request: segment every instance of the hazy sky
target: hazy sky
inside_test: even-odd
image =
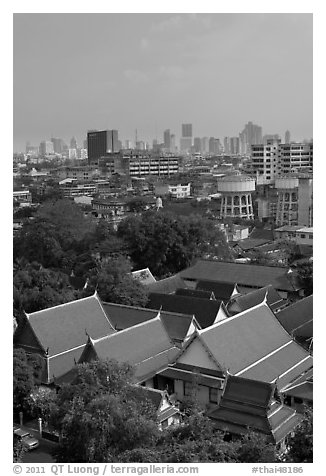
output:
[[[134,139],[136,127],[139,139],[151,140],[156,137],[162,141],[163,130],[169,128],[179,140],[182,122],[193,123],[193,136],[236,136],[248,121],[261,125],[264,133],[279,133],[283,139],[285,130],[289,128],[293,141],[312,137],[312,14],[218,14],[14,14],[14,151],[23,150],[27,139],[36,146],[42,140],[55,136],[64,138],[67,142],[74,135],[79,143],[85,138],[88,129],[119,129],[119,139]]]

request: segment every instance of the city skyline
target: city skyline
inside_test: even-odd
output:
[[[236,137],[248,121],[261,125],[265,134],[279,134],[283,138],[286,130],[291,130],[291,140],[298,141],[312,138],[312,14],[216,14],[14,14],[14,151],[24,151],[27,141],[36,146],[43,140],[49,140],[51,135],[69,140],[73,135],[81,145],[89,129],[118,129],[120,139],[134,141],[136,128],[139,140],[151,141],[156,138],[162,142],[164,130],[169,129],[179,142],[181,135],[181,124],[193,123],[193,137]]]

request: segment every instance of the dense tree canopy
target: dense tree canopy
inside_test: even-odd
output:
[[[306,296],[312,295],[313,291],[313,263],[314,262],[306,260],[308,261],[302,262],[303,263],[297,265],[298,274],[300,282],[303,287]]]
[[[68,277],[63,273],[44,268],[38,263],[25,263],[21,266],[17,266],[14,275],[13,283],[14,285],[14,309],[17,316],[23,310],[29,313],[60,304],[76,299],[77,295],[70,287]]]
[[[145,287],[131,276],[131,263],[125,258],[120,256],[108,258],[103,262],[98,264],[97,268],[91,271],[90,276],[89,284],[86,292],[88,295],[96,289],[100,297],[103,301],[138,306],[143,306],[147,303],[148,297]]]
[[[288,441],[288,451],[286,456],[286,460],[292,462],[309,463],[313,463],[313,415],[312,408],[306,407],[304,414],[304,418],[300,425],[295,429],[294,433],[290,437]]]
[[[130,217],[120,223],[118,230],[118,236],[122,238],[128,243],[131,258],[138,268],[149,267],[156,276],[161,277],[175,273],[187,267],[194,258],[208,254],[221,258],[231,258],[231,253],[224,236],[214,225],[212,221],[195,216],[186,217],[182,216],[177,217],[170,213],[148,211],[140,216]]]

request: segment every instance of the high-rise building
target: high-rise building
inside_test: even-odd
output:
[[[252,122],[248,122],[244,127],[244,130],[240,134],[240,138],[241,142],[246,144],[246,148],[247,148],[246,152],[247,154],[250,150],[251,145],[256,144],[262,144],[263,143],[262,136],[262,127],[254,124]],[[242,147],[243,149],[243,145],[242,143]]]
[[[61,153],[63,152],[63,140],[61,138],[57,138],[53,137],[52,136],[51,141],[53,144],[54,153],[62,154]]]
[[[267,134],[263,136],[263,144],[267,145],[268,141],[277,141],[281,142],[281,139],[279,135],[277,134]]]
[[[176,150],[176,141],[175,134],[171,134],[170,139],[170,150],[173,154]]]
[[[286,130],[285,135],[285,144],[289,144],[290,142],[290,131],[288,130]]]
[[[72,137],[70,141],[70,149],[77,149],[77,141],[75,137]]]
[[[224,154],[229,154],[230,152],[230,144],[229,137],[224,137],[223,146],[224,144]]]
[[[279,144],[279,155],[280,173],[286,173],[298,171],[304,169],[312,169],[313,165],[313,143],[293,143],[288,144]]]
[[[254,144],[251,146],[250,161],[250,175],[255,177],[257,185],[269,184],[278,176],[280,172],[279,165],[279,144],[280,140],[268,140],[266,145],[262,144]]]
[[[202,151],[202,141],[200,137],[195,137],[194,140],[194,152],[197,153],[201,153]]]
[[[201,149],[202,153],[207,154],[209,153],[209,138],[207,137],[203,137],[201,140]]]
[[[182,137],[192,137],[192,124],[182,124]]]
[[[54,153],[53,143],[50,141],[42,141],[40,144],[39,148],[39,152],[41,156],[49,155]]]
[[[88,132],[87,137],[87,141],[88,157],[89,161],[96,160],[105,155],[114,152],[118,152],[119,148],[118,139],[118,130],[111,130],[95,131],[93,130]]]
[[[230,140],[230,153],[233,155],[238,155],[240,152],[240,142],[239,137],[231,137]]]
[[[168,129],[164,131],[164,148],[165,148],[169,151],[170,151],[171,145],[171,138],[170,129]]]

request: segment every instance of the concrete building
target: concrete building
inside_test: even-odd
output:
[[[170,129],[168,129],[164,131],[164,148],[168,150],[166,151],[170,151],[171,149],[171,138]]]
[[[169,195],[173,197],[174,198],[182,198],[189,197],[191,193],[191,184],[189,183],[168,183],[164,184],[160,183],[156,183],[158,184],[155,184],[155,195],[158,196],[162,196]]]
[[[298,191],[299,181],[298,177],[285,176],[275,180],[275,187],[278,193],[276,216],[276,226],[291,225],[298,225]]]
[[[182,136],[180,140],[180,151],[186,153],[190,152],[191,148],[193,144],[192,133],[192,124],[182,124]]]
[[[202,141],[200,137],[195,137],[194,140],[194,152],[197,153],[201,153],[202,151]]]
[[[313,224],[313,180],[311,174],[306,176],[299,176],[298,201],[298,225],[303,226],[311,227]]]
[[[283,174],[298,171],[302,169],[312,169],[313,165],[313,143],[312,142],[308,143],[301,143],[279,144],[279,156],[280,172]]]
[[[218,192],[222,193],[222,198],[220,214],[220,218],[235,217],[249,219],[254,219],[252,200],[251,194],[255,191],[255,180],[245,175],[235,175],[233,176],[226,176],[219,180],[217,184],[218,186]]]
[[[182,124],[182,137],[191,137],[192,139],[192,124],[188,124],[190,123],[186,124]]]
[[[39,152],[41,156],[49,155],[54,153],[54,149],[53,144],[51,141],[42,141],[40,144],[39,148]]]
[[[230,153],[233,155],[238,155],[240,152],[240,142],[239,137],[231,137],[230,140]]]
[[[269,140],[266,145],[260,144],[253,144],[251,147],[250,161],[248,173],[252,176],[256,178],[257,185],[269,184],[273,182],[275,178],[279,173],[279,167],[278,150],[279,140]]]
[[[313,227],[302,227],[298,225],[287,226],[285,225],[274,230],[275,239],[279,239],[283,240],[284,239],[294,241],[298,245],[306,245],[313,246]]]
[[[290,139],[291,137],[290,132],[288,129],[285,133],[285,139],[284,143],[286,144],[290,144]]]
[[[101,157],[107,154],[111,153],[118,152],[118,130],[104,130],[102,131],[89,131],[87,134],[87,141],[88,157],[89,161],[97,160]]]

